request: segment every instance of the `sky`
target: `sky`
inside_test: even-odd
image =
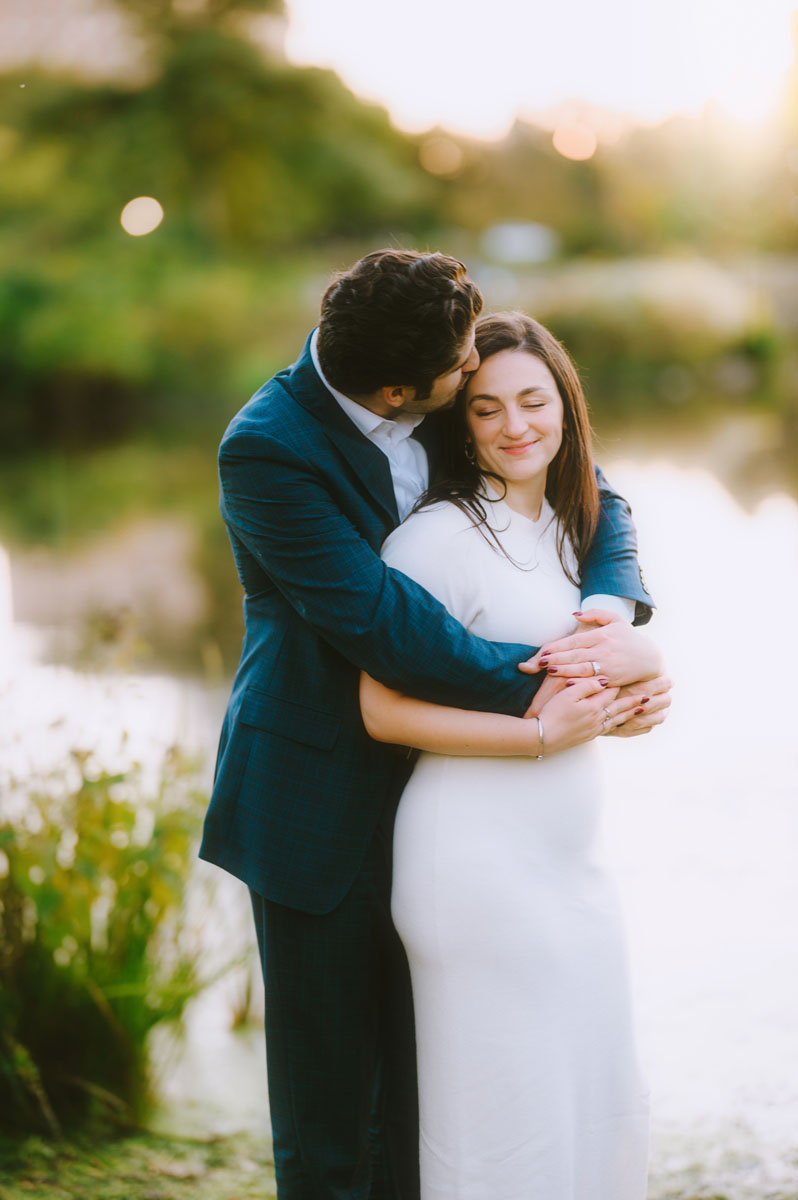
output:
[[[786,73],[793,57],[792,15],[798,0],[548,0],[402,0],[402,5],[371,0],[286,0],[289,21],[285,47],[292,62],[333,67],[357,95],[386,104],[396,124],[415,133],[439,124],[453,132],[480,137],[497,137],[506,133],[516,115],[538,117],[570,101],[575,117],[581,107],[600,106],[644,123],[656,123],[675,113],[697,114],[712,101],[738,121],[754,124],[768,117],[783,97]]]

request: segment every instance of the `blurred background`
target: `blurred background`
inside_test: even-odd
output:
[[[598,460],[634,508],[646,578],[660,608],[652,626],[678,683],[672,718],[654,737],[607,744],[607,844],[626,902],[643,1047],[655,1100],[652,1196],[794,1197],[798,1188],[798,949],[795,942],[798,773],[793,691],[798,655],[792,613],[798,588],[798,24],[789,0],[587,4],[406,0],[401,9],[349,0],[1,0],[0,34],[0,1114],[10,1132],[52,1132],[124,1110],[167,1130],[262,1130],[266,1104],[248,914],[239,886],[191,865],[220,722],[241,639],[241,597],[218,508],[215,450],[228,419],[266,378],[298,355],[330,274],[382,244],[443,250],[465,260],[490,309],[521,307],[549,325],[577,359],[594,417]],[[56,1037],[52,998],[70,996]]]

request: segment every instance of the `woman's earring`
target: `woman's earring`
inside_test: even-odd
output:
[[[474,445],[472,441],[469,439],[465,441],[464,450],[465,455],[468,461],[473,464],[476,460],[476,454]]]

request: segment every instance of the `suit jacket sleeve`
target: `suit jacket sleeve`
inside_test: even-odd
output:
[[[429,592],[400,572],[387,567],[337,506],[326,481],[317,475],[313,466],[289,446],[266,434],[242,431],[226,442],[219,457],[224,519],[298,614],[346,659],[392,688],[436,702],[472,709],[522,715],[543,678],[519,673],[518,664],[538,648],[488,642],[468,633]],[[599,591],[636,597],[641,588],[636,563],[634,530],[626,503],[605,485],[598,537],[603,553],[591,553],[586,566],[584,594]]]
[[[233,534],[240,539],[301,618],[349,661],[389,686],[446,705],[521,715],[533,698],[542,677],[522,675],[517,665],[536,649],[525,645],[490,643],[467,632],[429,592],[400,572],[388,568],[338,507],[325,480],[291,448],[266,435],[241,432],[224,444],[219,458],[223,515]]]
[[[651,618],[653,602],[645,587],[638,563],[636,530],[632,521],[630,508],[626,501],[612,489],[600,469],[595,468],[601,505],[600,519],[595,537],[583,564],[581,575],[581,597],[599,594],[625,596],[636,603],[634,625],[646,624]]]

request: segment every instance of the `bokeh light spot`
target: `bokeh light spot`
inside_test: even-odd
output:
[[[132,236],[141,236],[151,233],[160,225],[164,215],[164,211],[160,203],[152,197],[146,196],[139,196],[128,202],[124,207],[120,216],[120,222],[124,230]]]
[[[457,173],[463,165],[463,153],[459,145],[451,138],[439,135],[433,135],[424,140],[419,149],[419,159],[422,166],[428,173],[439,176],[451,176]]]
[[[553,144],[556,150],[563,156],[571,160],[580,161],[590,159],[596,151],[598,142],[594,130],[587,125],[574,123],[557,127],[553,135]]]

